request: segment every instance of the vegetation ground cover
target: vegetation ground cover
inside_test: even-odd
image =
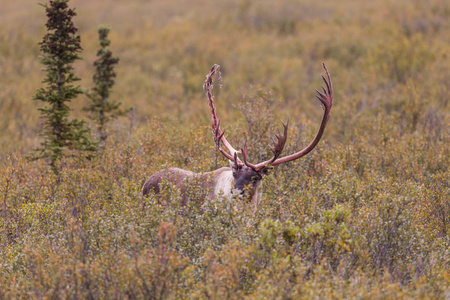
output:
[[[29,162],[25,157],[39,144],[42,125],[37,102],[31,100],[46,75],[41,70],[38,44],[45,32],[45,15],[41,6],[24,0],[3,3],[0,15],[0,185],[0,298],[231,298],[445,298],[450,297],[450,176],[449,171],[450,113],[450,2],[442,0],[374,1],[217,1],[69,1],[78,14],[73,21],[80,31],[83,60],[73,64],[82,88],[90,90],[98,46],[98,25],[110,26],[111,51],[120,58],[110,98],[133,110],[110,124],[102,153],[90,161],[66,159],[61,173],[55,176],[45,161]],[[264,180],[262,202],[254,217],[251,205],[230,199],[203,200],[205,194],[194,181],[190,203],[181,207],[179,192],[167,183],[161,202],[154,197],[142,198],[140,189],[145,179],[157,170],[172,166],[203,173],[228,164],[215,150],[209,126],[209,110],[202,86],[206,73],[215,62],[222,66],[223,88],[215,87],[216,104],[229,140],[237,147],[249,143],[249,156],[255,161],[270,157],[270,134],[288,114],[291,126],[285,154],[306,145],[315,134],[322,112],[313,93],[321,84],[321,63],[325,61],[333,79],[335,101],[330,122],[318,147],[305,158],[279,167]],[[83,108],[90,99],[81,95],[70,103],[74,117],[88,120]]]

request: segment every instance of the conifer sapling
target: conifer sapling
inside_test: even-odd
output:
[[[106,123],[110,120],[125,114],[126,112],[119,109],[121,103],[112,101],[109,98],[111,89],[115,83],[114,79],[116,75],[113,67],[118,63],[119,58],[113,56],[108,47],[110,43],[108,36],[110,29],[105,26],[100,26],[98,30],[99,36],[99,41],[101,47],[97,53],[97,59],[94,63],[95,68],[95,73],[93,77],[94,85],[95,85],[91,93],[88,93],[88,97],[91,99],[91,103],[84,109],[91,112],[91,117],[97,124],[97,132],[100,144],[102,146],[107,138]]]
[[[95,144],[88,138],[89,131],[85,126],[85,122],[75,119],[69,120],[69,114],[71,110],[67,103],[82,93],[82,89],[73,83],[80,80],[73,72],[73,62],[82,58],[78,55],[82,50],[80,43],[80,37],[77,33],[77,29],[72,22],[72,17],[76,16],[75,10],[68,7],[69,0],[53,0],[48,3],[40,4],[45,8],[48,19],[46,24],[47,32],[40,43],[41,54],[40,59],[46,73],[46,77],[43,81],[47,87],[39,89],[33,99],[44,102],[44,106],[39,109],[44,120],[43,131],[40,135],[45,138],[40,147],[35,149],[34,154],[29,158],[34,159],[46,158],[50,159],[50,165],[55,174],[59,173],[60,162],[62,158],[68,156],[85,157],[90,158],[95,150]]]

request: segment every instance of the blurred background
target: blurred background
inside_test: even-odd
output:
[[[224,81],[222,90],[215,89],[218,109],[224,125],[232,125],[244,117],[237,105],[249,94],[258,90],[271,93],[276,105],[269,110],[276,120],[290,115],[293,126],[310,122],[314,125],[320,123],[321,107],[314,98],[314,89],[321,85],[321,62],[325,62],[331,73],[335,89],[335,103],[330,132],[326,135],[328,139],[341,139],[357,130],[362,134],[370,134],[373,122],[392,121],[400,130],[428,128],[420,134],[434,135],[449,123],[450,71],[450,4],[446,1],[393,1],[385,0],[363,1],[256,1],[246,0],[214,1],[156,1],[92,1],[72,0],[69,5],[76,8],[77,16],[73,19],[81,34],[83,60],[76,62],[74,73],[82,79],[79,84],[84,89],[92,88],[93,63],[98,47],[97,29],[99,25],[108,25],[111,29],[111,50],[120,60],[111,100],[122,102],[122,108],[134,108],[133,126],[140,127],[156,117],[165,122],[175,122],[181,126],[196,126],[209,123],[209,114],[202,86],[205,76],[213,64],[221,64]],[[31,100],[45,75],[39,60],[39,43],[44,35],[46,18],[43,7],[32,1],[18,0],[3,3],[0,16],[0,145],[2,150],[26,152],[40,144],[37,135],[42,129],[37,108],[41,103]],[[72,105],[74,117],[84,118],[81,108],[87,103],[87,98],[79,97]],[[117,131],[129,127],[130,118],[121,118],[112,125]]]

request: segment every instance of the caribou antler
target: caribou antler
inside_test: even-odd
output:
[[[326,125],[329,118],[333,100],[333,92],[331,78],[325,64],[321,64],[325,70],[328,80],[323,75],[322,78],[326,85],[326,89],[322,87],[323,92],[321,92],[316,89],[317,94],[316,96],[323,106],[324,110],[324,113],[320,129],[311,143],[307,147],[300,151],[285,157],[279,158],[284,148],[287,138],[288,120],[286,124],[282,123],[284,128],[283,134],[282,135],[278,129],[278,132],[272,140],[274,144],[272,151],[275,155],[270,159],[255,165],[248,162],[247,159],[247,148],[245,144],[242,150],[244,164],[256,171],[259,171],[268,166],[274,166],[297,159],[307,154],[312,150],[313,150],[320,140],[323,134]]]
[[[217,114],[212,93],[212,89],[213,87],[212,82],[212,78],[217,71],[219,78],[219,83],[221,80],[220,65],[214,64],[211,69],[209,73],[206,75],[206,79],[203,88],[205,89],[208,100],[209,105],[211,109],[211,122],[213,135],[216,146],[219,151],[227,158],[232,161],[238,166],[242,166],[243,164],[237,156],[238,151],[234,149],[226,139],[224,135],[225,132],[221,130],[220,125],[220,121]],[[228,154],[221,146],[220,142],[222,142],[229,152]]]
[[[271,159],[254,165],[247,161],[247,146],[245,144],[241,151],[243,156],[244,163],[241,162],[237,156],[238,151],[234,149],[224,137],[224,133],[220,128],[220,124],[214,104],[213,97],[211,92],[212,88],[212,77],[217,71],[220,77],[220,65],[214,65],[206,77],[207,78],[204,85],[209,102],[210,107],[212,111],[212,130],[217,149],[226,157],[230,160],[234,161],[236,165],[240,166],[245,165],[257,172],[266,167],[279,165],[299,158],[307,154],[316,147],[322,136],[326,125],[330,117],[331,108],[333,103],[333,91],[331,77],[324,63],[322,65],[326,73],[327,77],[326,79],[322,74],[322,78],[327,88],[322,87],[323,92],[316,90],[317,94],[316,96],[323,106],[324,112],[320,128],[318,132],[311,143],[302,150],[287,156],[279,158],[284,148],[287,138],[288,126],[289,120],[287,120],[286,124],[282,123],[284,128],[283,133],[278,132],[272,139],[274,145],[271,149],[274,155]],[[228,153],[221,148],[220,143],[221,141],[223,143],[230,153]]]

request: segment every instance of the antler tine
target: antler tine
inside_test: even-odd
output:
[[[318,99],[329,109],[331,109],[333,97],[333,91],[331,77],[324,63],[322,63],[322,65],[326,73],[328,80],[322,75],[321,76],[323,80],[326,85],[327,90],[322,86],[323,93],[319,93],[321,97]]]
[[[284,129],[283,134],[281,134],[279,129],[277,129],[277,135],[276,133],[272,139],[272,140],[274,144],[272,148],[271,149],[274,154],[274,156],[270,161],[269,159],[269,164],[276,160],[281,154],[284,148],[285,144],[287,140],[287,133],[288,129],[289,119],[287,119],[286,125],[283,121],[282,123]]]
[[[321,75],[327,87],[327,88],[329,95],[332,95],[333,93],[331,77],[327,68],[323,62],[322,65],[326,73],[328,79],[327,81],[323,75]]]
[[[245,141],[244,146],[241,150],[243,156],[244,164],[253,169],[257,168],[256,167],[256,166],[252,164],[247,161],[247,141],[246,143]]]
[[[211,109],[211,123],[213,135],[214,140],[217,148],[225,157],[239,165],[244,165],[237,157],[237,153],[240,151],[235,150],[229,143],[224,136],[225,132],[220,129],[220,121],[217,114],[212,93],[213,84],[212,78],[217,71],[219,78],[219,82],[221,78],[220,65],[214,64],[211,69],[209,73],[206,75],[206,79],[204,83],[203,88],[205,89],[208,100],[209,105]],[[228,154],[221,146],[219,142],[222,142],[229,152]]]

